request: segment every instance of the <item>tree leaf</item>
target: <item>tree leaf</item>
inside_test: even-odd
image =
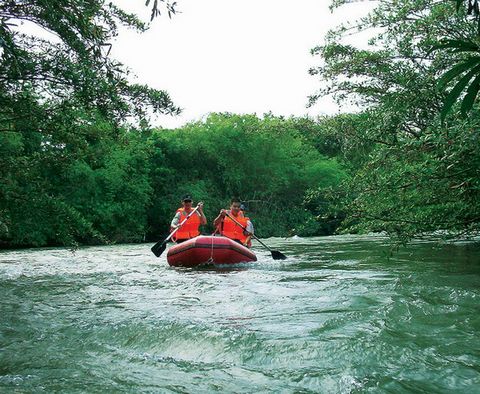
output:
[[[477,75],[468,88],[466,96],[463,98],[461,108],[461,113],[464,117],[471,110],[475,101],[475,99],[480,89],[480,74],[478,75]]]
[[[439,89],[443,90],[450,81],[458,76],[462,73],[475,66],[480,63],[480,56],[476,56],[474,57],[470,57],[462,63],[458,64],[453,67],[439,78],[437,85]]]
[[[444,105],[441,112],[441,118],[442,122],[443,122],[447,114],[464,89],[465,87],[474,75],[480,72],[480,64],[473,68],[466,74],[460,79],[450,92],[444,101]]]
[[[464,0],[456,0],[456,11],[458,12],[460,8],[463,3]]]
[[[433,46],[434,49],[444,49],[453,48],[458,50],[467,51],[477,51],[480,49],[478,45],[471,41],[467,40],[455,40],[449,39],[447,40],[443,40],[438,44]]]

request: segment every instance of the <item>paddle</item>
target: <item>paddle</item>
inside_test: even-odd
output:
[[[282,259],[283,260],[287,258],[286,256],[279,251],[273,250],[266,245],[257,237],[253,234],[251,234],[258,242],[270,251],[273,259],[276,260]],[[227,216],[243,229],[248,232],[248,230],[240,223],[227,213],[226,212],[226,216]]]
[[[151,251],[156,255],[154,256],[158,257],[163,253],[166,248],[166,244],[171,237],[178,231],[189,218],[192,214],[198,210],[199,206],[197,204],[197,207],[188,214],[186,218],[182,221],[174,231],[170,233],[170,234],[166,239],[162,241],[158,241],[151,249]]]

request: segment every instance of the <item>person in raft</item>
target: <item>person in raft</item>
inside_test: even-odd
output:
[[[199,226],[207,224],[207,220],[203,212],[203,202],[198,202],[198,210],[192,215],[188,219],[176,232],[172,238],[173,242],[180,243],[200,235]],[[178,228],[182,222],[193,210],[192,206],[193,202],[191,195],[186,194],[182,198],[182,206],[176,212],[170,227],[170,232],[171,232]]]
[[[219,231],[221,235],[225,236],[249,248],[251,247],[251,239],[254,232],[253,225],[249,218],[245,216],[243,211],[241,208],[242,205],[239,199],[233,198],[231,201],[230,210],[222,209],[217,217],[214,221],[214,227]],[[229,215],[245,228],[245,229],[240,226],[227,216],[227,214]]]

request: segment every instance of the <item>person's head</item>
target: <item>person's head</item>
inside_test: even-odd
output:
[[[185,194],[182,198],[182,205],[186,208],[191,208],[192,206],[193,201],[191,195],[187,194]]]
[[[231,199],[230,208],[231,212],[235,215],[239,215],[238,214],[240,211],[241,205],[241,201],[237,198],[233,198]]]

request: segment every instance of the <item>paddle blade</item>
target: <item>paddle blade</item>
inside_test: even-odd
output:
[[[280,252],[275,250],[271,250],[271,254],[273,259],[276,260],[283,260],[288,258],[283,254]]]
[[[160,257],[160,256],[164,251],[166,248],[166,242],[158,241],[151,249],[151,250],[154,254],[156,257]]]

